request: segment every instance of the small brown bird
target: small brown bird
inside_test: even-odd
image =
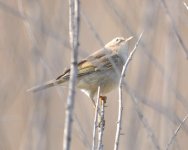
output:
[[[109,92],[113,89],[118,86],[119,81],[121,73],[123,66],[126,61],[128,57],[128,41],[133,38],[131,37],[125,39],[122,37],[117,37],[112,40],[112,41],[108,43],[101,49],[92,54],[78,63],[77,85],[77,88],[81,89],[85,94],[89,96],[95,106],[94,96],[95,97],[96,96],[98,87],[100,86],[100,91],[101,95],[103,95]],[[27,91],[32,91],[34,92],[42,90],[51,87],[59,85],[65,85],[65,83],[69,81],[70,75],[70,69],[66,69],[63,74],[59,76],[55,79],[48,82],[42,85],[37,86],[30,89]],[[105,100],[105,96],[101,96],[104,98]]]

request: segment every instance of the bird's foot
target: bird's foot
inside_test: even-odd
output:
[[[101,104],[103,102],[105,104],[107,100],[107,97],[105,96],[100,96]]]

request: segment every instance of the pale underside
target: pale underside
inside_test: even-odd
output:
[[[100,50],[100,55],[98,54],[96,59],[95,55],[89,57],[85,60],[81,61],[78,65],[78,66],[77,87],[92,99],[93,99],[97,92],[98,87],[100,86],[101,92],[100,90],[101,95],[104,95],[114,89],[118,84],[121,72],[124,62],[122,58],[115,52],[112,53],[110,50],[110,52],[106,49],[102,50]],[[65,85],[65,80],[69,81],[70,73],[70,69],[66,71],[65,72],[65,73],[59,77],[57,79],[58,84],[63,85]],[[105,54],[108,53],[108,55]]]
[[[88,77],[84,77],[81,79],[78,78],[77,87],[88,96],[92,99],[96,96],[98,87],[100,86],[100,94],[103,95],[104,95],[114,89],[118,85],[119,81],[119,76],[115,71],[109,70],[107,71],[103,71],[103,73],[99,72],[96,72],[87,76]]]

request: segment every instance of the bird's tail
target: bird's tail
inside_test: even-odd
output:
[[[31,88],[26,91],[28,92],[36,92],[49,88],[57,85],[59,83],[57,81],[59,80],[52,80],[50,81],[49,81],[43,84],[44,85],[39,85]]]

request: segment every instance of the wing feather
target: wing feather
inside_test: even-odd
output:
[[[117,64],[119,64],[121,60],[119,56],[115,53],[113,53],[107,49],[104,48],[99,50],[92,55],[91,55],[78,63],[78,77],[81,77],[86,75],[91,74],[97,71],[107,70],[112,68],[113,67],[112,63]],[[68,69],[66,69],[63,74],[56,78],[56,80],[69,80],[70,76],[70,68]]]

